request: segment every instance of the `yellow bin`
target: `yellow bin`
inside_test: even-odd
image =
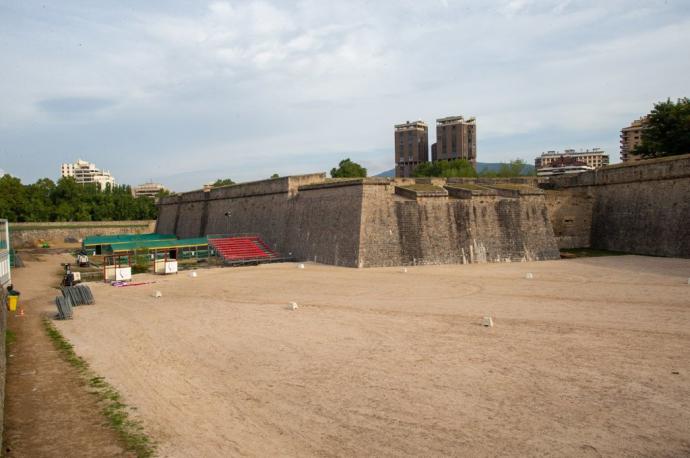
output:
[[[7,297],[7,302],[8,310],[11,311],[16,311],[18,300],[18,296],[12,296],[12,295]]]

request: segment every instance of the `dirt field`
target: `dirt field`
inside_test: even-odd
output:
[[[137,281],[156,280],[154,285],[120,288],[92,283],[97,304],[76,309],[75,319],[57,325],[95,369],[121,391],[160,444],[161,456],[428,456],[543,455],[566,456],[678,456],[690,453],[690,260],[625,256],[530,263],[415,267],[404,273],[399,269],[348,269],[309,264],[302,270],[292,263],[199,271],[197,279],[184,273],[166,277],[139,276]],[[483,315],[494,316],[494,328],[479,325]],[[296,301],[301,308],[290,312],[287,302]],[[155,289],[164,294],[159,300],[152,297]]]

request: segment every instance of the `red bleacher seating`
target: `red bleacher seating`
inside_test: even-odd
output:
[[[209,244],[213,246],[220,256],[227,262],[257,260],[267,260],[279,257],[278,253],[274,251],[262,240],[257,236],[242,236],[238,237],[216,238],[209,238]]]

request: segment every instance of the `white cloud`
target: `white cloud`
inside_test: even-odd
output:
[[[662,98],[688,95],[688,59],[690,9],[682,2],[492,0],[485,2],[453,1],[326,2],[311,0],[290,2],[248,1],[218,1],[204,5],[185,3],[144,4],[132,11],[104,2],[98,8],[55,6],[46,13],[28,1],[0,16],[0,53],[6,73],[0,83],[0,133],[7,141],[0,148],[16,158],[32,154],[43,163],[78,153],[121,175],[120,182],[149,178],[147,168],[164,166],[160,175],[214,169],[238,179],[249,179],[284,170],[328,168],[334,157],[348,155],[374,167],[392,163],[392,124],[407,119],[423,118],[433,125],[434,118],[457,113],[479,118],[479,157],[508,160],[515,151],[525,152],[569,146],[603,146],[616,158],[618,130]],[[10,168],[18,173],[36,169],[16,161]],[[67,116],[57,109],[63,106],[99,108],[74,110]],[[556,144],[544,132],[557,133],[563,145]],[[115,153],[124,160],[118,164],[108,163]],[[126,165],[128,159],[137,160],[139,168]]]

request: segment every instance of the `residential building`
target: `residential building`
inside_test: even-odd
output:
[[[98,184],[101,190],[104,190],[108,183],[111,187],[115,185],[115,181],[109,171],[100,170],[92,163],[80,159],[72,164],[63,163],[61,167],[61,177],[71,177],[75,178],[76,182],[82,184],[94,183]]]
[[[428,128],[427,124],[421,121],[412,122],[408,121],[405,124],[399,124],[394,126],[395,155],[395,173],[396,177],[408,177],[412,176],[415,168],[423,163],[428,162]]]
[[[436,142],[432,147],[432,161],[443,160],[465,159],[471,162],[476,168],[477,149],[476,146],[476,121],[474,117],[465,120],[462,116],[452,116],[436,119]]]
[[[642,143],[642,132],[646,125],[647,121],[646,116],[632,122],[630,126],[626,127],[621,130],[620,151],[620,158],[622,162],[637,161],[642,159],[641,155],[636,155],[632,153],[634,149]]]
[[[134,197],[141,197],[143,196],[153,198],[157,196],[159,192],[168,190],[161,184],[149,182],[136,186],[132,188],[132,193]]]
[[[587,171],[594,170],[594,167],[588,165],[583,161],[576,157],[570,156],[560,156],[555,159],[550,161],[547,165],[537,169],[537,176],[549,176],[580,173]]]
[[[539,170],[548,167],[553,163],[557,161],[562,164],[562,158],[572,159],[592,169],[596,169],[605,166],[609,164],[609,156],[602,150],[598,148],[594,148],[591,150],[587,150],[578,152],[573,149],[567,149],[562,152],[554,151],[547,151],[535,159],[535,167],[537,170],[537,174],[539,174]]]

